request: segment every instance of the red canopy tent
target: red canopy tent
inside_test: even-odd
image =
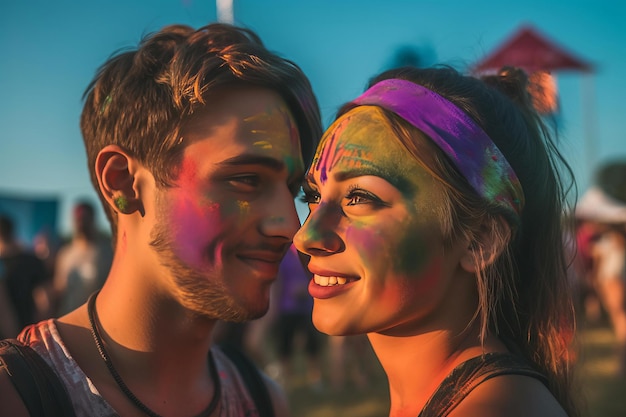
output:
[[[594,71],[593,66],[588,62],[567,51],[541,34],[535,29],[529,25],[524,25],[498,47],[471,68],[473,73],[484,73],[495,72],[505,66],[512,66],[524,69],[529,75],[529,89],[536,109],[542,114],[551,114],[558,111],[558,95],[554,73],[561,71],[573,71],[583,73],[587,82],[584,89],[583,100],[583,115],[585,127],[585,157],[589,174],[593,171],[595,164],[595,148],[594,144],[598,139],[593,127],[593,123],[591,75]]]
[[[472,67],[474,72],[484,72],[498,69],[504,66],[515,66],[525,69],[529,74],[538,71],[544,71],[551,72],[559,70],[572,70],[589,73],[593,71],[591,64],[575,56],[537,32],[532,26],[524,25],[499,47]]]

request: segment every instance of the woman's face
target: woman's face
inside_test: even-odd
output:
[[[320,331],[334,335],[376,332],[395,335],[412,334],[422,331],[432,323],[425,320],[436,312],[459,270],[459,260],[467,251],[467,241],[444,248],[444,239],[438,213],[445,202],[443,188],[406,150],[394,137],[394,132],[380,110],[372,106],[362,106],[352,110],[338,119],[327,131],[307,176],[304,194],[311,210],[307,220],[294,238],[295,247],[311,256],[309,268],[315,275],[308,289],[314,299],[313,322]]]

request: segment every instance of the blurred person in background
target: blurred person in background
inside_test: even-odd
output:
[[[3,284],[9,301],[17,320],[17,324],[20,329],[37,321],[50,317],[50,293],[46,284],[46,271],[43,262],[31,251],[19,242],[15,234],[15,224],[13,219],[6,215],[0,215],[0,280]]]
[[[308,286],[312,276],[308,270],[304,267],[297,249],[292,245],[281,263],[275,290],[276,313],[274,322],[272,326],[272,333],[275,337],[276,349],[280,365],[279,372],[279,379],[286,387],[294,382],[296,363],[296,358],[299,352],[303,352],[304,360],[305,384],[315,390],[323,389],[322,378],[322,336],[313,325],[311,318],[313,301],[308,292]]]
[[[10,299],[8,295],[8,292],[4,281],[0,278],[0,339],[13,338],[16,336],[21,329],[19,326],[17,316]],[[2,276],[2,266],[0,266],[0,277]]]
[[[97,231],[94,206],[88,202],[77,202],[73,208],[72,213],[72,235],[69,241],[60,247],[56,257],[54,279],[54,290],[56,297],[56,316],[61,316],[84,304],[91,294],[102,287],[110,270],[113,257],[113,250],[111,240]]]
[[[618,367],[617,372],[620,377],[626,378],[626,161],[616,161],[607,163],[600,167],[596,174],[595,183],[581,198],[576,208],[575,215],[578,221],[579,260],[579,273],[584,283],[597,298],[602,308],[608,316],[616,337],[618,354]],[[598,308],[587,300],[586,311],[588,318],[596,322],[601,313]]]

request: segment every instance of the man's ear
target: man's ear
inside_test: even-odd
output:
[[[130,214],[138,211],[143,214],[142,203],[136,191],[136,185],[135,174],[138,164],[135,159],[119,147],[115,145],[108,145],[101,150],[97,155],[95,165],[96,173],[100,189],[102,194],[108,203],[117,214]]]
[[[460,265],[467,272],[474,273],[484,269],[495,261],[507,246],[511,237],[511,229],[509,225],[501,215],[496,217],[490,217],[486,218],[476,236],[460,259]]]

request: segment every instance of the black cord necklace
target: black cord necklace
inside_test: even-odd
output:
[[[90,322],[92,336],[103,361],[120,389],[133,404],[148,416],[153,417],[162,417],[153,411],[137,398],[123,381],[121,377],[114,367],[112,362],[105,348],[98,328],[99,322],[95,305],[96,298],[99,291],[95,291],[90,297],[88,301],[88,314]],[[213,397],[207,408],[196,417],[209,417],[218,405],[221,394],[221,386],[213,358],[210,353],[209,360],[209,365],[211,377],[214,382],[215,386]]]

